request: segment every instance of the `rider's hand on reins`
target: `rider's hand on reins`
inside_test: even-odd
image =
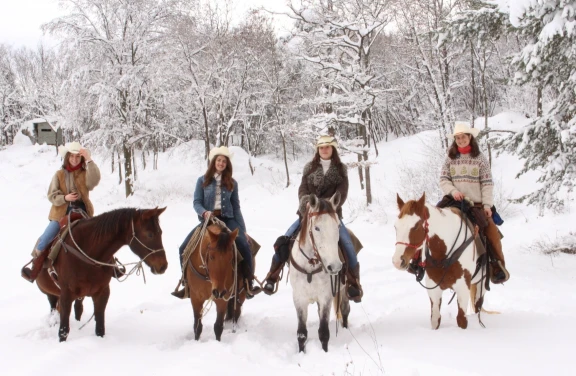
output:
[[[64,196],[65,201],[69,202],[73,202],[77,200],[78,200],[78,193],[74,192],[75,193],[71,193]]]
[[[464,195],[464,194],[458,191],[457,191],[452,194],[452,195],[454,199],[454,200],[459,201],[463,200],[465,196]]]
[[[486,218],[491,218],[492,214],[491,208],[485,207],[484,206],[484,211],[486,216],[488,217]]]
[[[205,220],[209,219],[209,218],[212,214],[212,212],[210,211],[206,211],[201,215],[203,216]]]

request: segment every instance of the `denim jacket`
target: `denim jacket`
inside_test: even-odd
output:
[[[200,176],[197,181],[194,193],[194,199],[193,203],[194,209],[198,215],[199,220],[203,221],[202,214],[206,211],[213,211],[214,209],[216,197],[216,182],[214,178],[208,186],[203,187],[204,181],[204,176]],[[246,232],[245,224],[240,207],[240,204],[238,190],[238,184],[234,179],[233,182],[234,186],[231,193],[225,186],[221,185],[221,205],[222,217],[227,218],[234,218],[238,223],[243,231]]]

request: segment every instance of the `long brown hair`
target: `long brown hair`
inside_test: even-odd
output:
[[[478,144],[474,136],[470,134],[470,141],[471,151],[470,153],[471,157],[476,158],[480,153],[480,149]],[[448,155],[450,159],[455,159],[460,153],[458,150],[458,146],[455,140],[454,140],[448,151]]]
[[[221,183],[227,190],[231,192],[234,186],[233,181],[232,175],[233,171],[232,165],[230,160],[227,156],[221,155],[222,156],[226,158],[227,164],[226,162],[226,167],[222,173]],[[208,168],[204,176],[204,180],[203,187],[207,187],[211,183],[214,178],[214,174],[216,173],[216,169],[215,165],[217,157],[220,155],[216,155],[212,159]]]
[[[62,169],[66,169],[69,167],[71,167],[70,164],[69,160],[70,152],[67,152],[64,157],[62,167]],[[82,155],[81,157],[81,161],[80,163],[82,167],[81,168],[85,170],[86,168],[85,158]]]
[[[340,176],[344,177],[344,169],[346,168],[343,163],[342,163],[337,150],[333,145],[331,145],[332,149],[332,153],[331,160],[333,164],[337,167]],[[319,152],[319,148],[316,148],[316,152],[311,162],[311,168],[308,175],[312,173],[317,170],[320,165],[320,160],[321,158]]]

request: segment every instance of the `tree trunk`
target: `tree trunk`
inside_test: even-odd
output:
[[[116,150],[112,149],[111,158],[111,173],[114,173],[115,169],[115,151]]]
[[[287,161],[287,156],[286,145],[285,136],[283,131],[281,131],[280,134],[282,139],[283,153],[285,166],[287,178],[287,183],[286,187],[289,187],[290,183],[289,171]]]
[[[125,191],[126,197],[133,195],[133,185],[132,162],[132,151],[131,147],[127,144],[127,140],[124,140],[122,145],[124,157],[125,179],[124,177],[125,187]]]
[[[146,159],[145,152],[146,151],[142,150],[142,166],[144,171],[146,168]]]
[[[121,184],[122,182],[122,175],[121,160],[120,153],[119,149],[117,149],[118,157],[118,163],[119,179],[119,183],[117,184]]]
[[[205,158],[206,158],[208,165],[209,163],[208,159],[210,150],[209,133],[209,127],[206,109],[204,105],[202,109],[203,113],[205,136]]]
[[[543,113],[542,104],[542,89],[543,88],[539,87],[537,89],[537,108],[536,115],[537,117],[541,117]]]
[[[476,93],[475,81],[474,62],[475,58],[474,54],[474,50],[473,46],[472,41],[470,41],[471,57],[471,89],[472,93],[471,110],[471,120],[470,125],[471,123],[473,127],[475,116]]]
[[[137,171],[136,158],[136,154],[137,154],[135,149],[132,149],[132,159],[133,173],[134,181],[137,181]]]

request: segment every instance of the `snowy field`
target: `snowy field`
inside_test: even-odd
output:
[[[318,320],[315,307],[310,307],[307,353],[297,353],[297,323],[289,284],[284,280],[276,296],[261,295],[245,304],[237,333],[232,333],[231,324],[226,324],[221,342],[216,341],[212,329],[216,311],[212,309],[205,318],[203,335],[197,343],[193,338],[191,303],[170,296],[179,278],[178,246],[197,220],[191,204],[195,179],[205,171],[201,148],[187,144],[159,157],[159,171],[139,170],[135,196],[125,200],[122,186],[118,184],[118,172],[111,173],[110,161],[96,153],[93,158],[102,171],[102,181],[91,196],[98,214],[119,207],[169,207],[160,219],[170,267],[163,276],[146,275],[147,283],[135,275],[122,284],[113,279],[106,317],[106,337],[99,338],[94,335],[94,321],[80,329],[92,313],[92,302],[87,298],[82,321],[71,320],[71,331],[67,342],[58,344],[57,329],[45,295],[20,277],[20,267],[27,261],[36,239],[45,228],[50,205],[45,196],[50,179],[61,163],[53,147],[20,143],[0,151],[0,196],[4,198],[0,242],[5,265],[0,281],[4,289],[0,297],[0,363],[3,375],[175,375],[179,374],[298,375],[573,375],[574,339],[576,335],[576,272],[576,257],[564,256],[548,257],[529,249],[533,241],[558,238],[574,230],[576,215],[574,205],[563,214],[539,216],[535,208],[516,205],[502,206],[504,249],[512,279],[504,286],[493,286],[486,296],[485,308],[501,314],[482,316],[486,329],[471,315],[467,331],[456,327],[456,302],[442,307],[443,320],[439,331],[429,329],[430,305],[426,291],[415,282],[412,275],[395,270],[391,262],[395,239],[393,224],[397,212],[394,195],[399,192],[404,199],[413,199],[419,186],[405,176],[433,177],[431,149],[435,144],[436,132],[425,132],[414,136],[379,144],[378,164],[372,168],[375,203],[367,210],[355,169],[350,171],[351,192],[344,208],[345,221],[366,246],[359,256],[365,293],[362,304],[352,304],[350,330],[340,329],[336,337],[334,317],[330,324],[331,336],[328,353],[323,352],[317,336]],[[286,189],[283,162],[271,156],[254,159],[255,175],[250,174],[247,155],[240,148],[233,148],[235,178],[239,181],[241,203],[249,234],[263,245],[257,259],[257,276],[263,279],[268,269],[274,241],[294,221],[297,204],[297,189],[306,157],[290,163],[292,185]],[[522,164],[514,157],[503,155],[493,160],[493,173],[499,184],[497,191],[503,197],[516,197],[533,189],[537,175],[531,174],[513,179]],[[527,120],[513,113],[493,117],[490,124],[501,129],[516,129]],[[117,254],[123,263],[138,260],[126,247]],[[428,186],[438,187],[433,179]],[[426,192],[431,198],[438,192]]]

